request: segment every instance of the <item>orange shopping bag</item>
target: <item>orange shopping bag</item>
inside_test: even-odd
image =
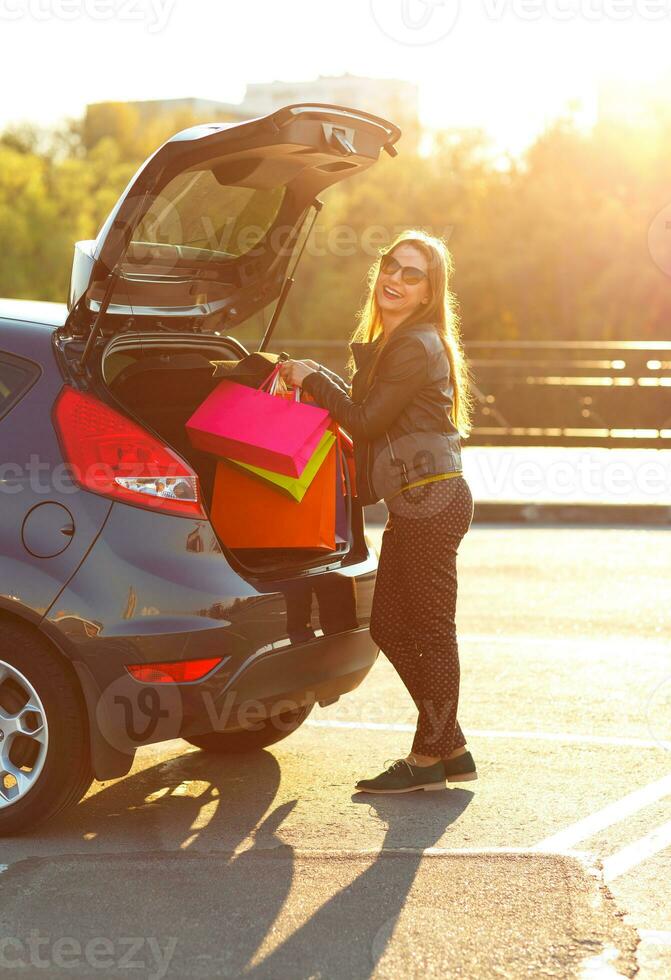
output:
[[[218,462],[211,511],[211,522],[223,543],[232,548],[313,548],[328,551],[335,551],[336,497],[336,446],[334,443],[300,503],[285,496],[272,485],[224,461]]]

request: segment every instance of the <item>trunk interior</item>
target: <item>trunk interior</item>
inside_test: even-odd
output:
[[[198,406],[222,380],[213,378],[212,360],[238,359],[248,352],[234,341],[200,337],[160,337],[155,334],[144,338],[133,336],[116,338],[109,344],[103,357],[102,372],[106,388],[121,406],[146,427],[150,428],[189,462],[198,475],[204,501],[209,512],[211,505],[217,461],[216,457],[191,447],[184,424]],[[327,553],[311,549],[228,549],[245,568],[252,572],[286,572],[332,564],[351,555],[353,548],[352,526],[356,524],[357,536],[363,537],[362,516],[353,514],[348,474],[345,466],[348,493],[347,506],[350,539],[347,545],[339,544],[335,552]]]

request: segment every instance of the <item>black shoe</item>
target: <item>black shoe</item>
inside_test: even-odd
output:
[[[404,759],[398,759],[382,773],[372,779],[363,779],[358,781],[355,788],[360,791],[375,793],[403,793],[418,790],[446,790],[445,777],[445,768],[443,760],[429,766],[421,766],[413,765]]]
[[[448,760],[444,760],[445,774],[448,781],[453,782],[475,780],[478,778],[475,763],[469,750],[467,752]]]

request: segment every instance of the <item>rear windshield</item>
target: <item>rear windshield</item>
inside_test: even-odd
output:
[[[201,260],[221,260],[237,258],[250,252],[270,230],[278,215],[286,190],[286,186],[257,188],[244,186],[231,186],[220,183],[211,170],[183,173],[173,179],[154,202],[133,236],[133,245],[128,254],[129,261],[142,261],[144,252],[152,252],[141,246],[181,246],[194,249],[193,253],[187,251],[184,257],[192,256]]]
[[[10,410],[28,389],[39,373],[37,368],[25,362],[20,361],[0,352],[0,419]]]

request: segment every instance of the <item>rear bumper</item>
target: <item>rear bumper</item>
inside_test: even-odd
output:
[[[202,690],[182,688],[184,711],[180,736],[185,737],[212,731],[236,731],[257,720],[304,705],[319,702],[327,703],[356,688],[363,680],[375,662],[379,651],[366,627],[345,633],[319,637],[304,644],[278,649],[272,653],[258,654],[245,663],[216,695],[204,685],[198,685]]]
[[[78,660],[74,663],[88,707],[94,774],[98,780],[121,777],[130,771],[138,747],[182,737],[186,738],[215,731],[224,732],[253,727],[260,721],[301,706],[319,702],[328,703],[353,690],[362,682],[376,661],[379,650],[365,627],[341,633],[321,636],[301,644],[278,643],[273,650],[258,650],[241,662],[236,657],[226,657],[218,668],[200,682],[185,684],[151,684],[135,681],[126,670],[104,686],[87,665]]]

